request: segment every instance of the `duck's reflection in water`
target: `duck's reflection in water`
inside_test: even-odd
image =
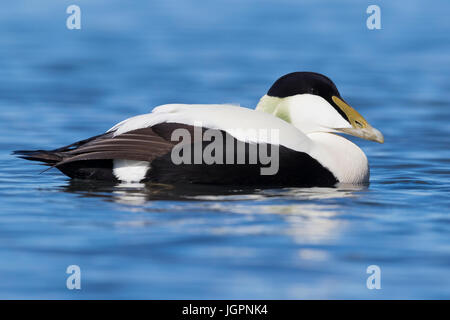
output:
[[[341,185],[331,188],[300,188],[260,189],[236,187],[223,187],[207,185],[180,185],[150,184],[117,184],[71,180],[68,185],[64,187],[64,191],[78,194],[87,197],[101,197],[106,200],[134,207],[132,211],[153,211],[159,207],[156,203],[160,200],[173,201],[170,210],[189,212],[206,211],[246,215],[254,223],[240,225],[225,223],[221,225],[209,226],[205,232],[220,234],[241,234],[280,233],[279,225],[272,225],[258,224],[255,215],[260,214],[274,214],[280,216],[289,225],[280,232],[290,235],[296,243],[304,245],[325,243],[333,240],[338,237],[345,225],[345,220],[337,218],[343,212],[341,198],[357,197],[359,193],[366,191],[367,186]],[[305,259],[323,256],[312,250],[308,249],[298,253]]]
[[[154,183],[116,183],[96,181],[74,180],[69,180],[68,185],[62,187],[62,191],[79,194],[84,197],[101,197],[119,203],[134,205],[142,205],[150,201],[160,200],[177,201],[214,201],[241,200],[255,198],[263,198],[265,195],[258,195],[261,190],[253,188],[232,187],[228,187],[209,185],[186,184],[174,185]]]
[[[255,191],[255,193],[250,195],[231,197],[237,200],[245,200],[252,197],[256,200],[264,200],[262,201],[238,201],[225,203],[223,202],[216,202],[209,204],[213,209],[218,211],[238,213],[251,215],[260,214],[275,214],[281,216],[284,221],[288,222],[288,228],[282,231],[293,237],[294,241],[300,244],[318,244],[330,241],[333,242],[345,225],[345,221],[337,218],[343,212],[342,205],[338,199],[356,197],[361,192],[367,191],[367,186],[340,185],[334,188],[293,188],[262,190]],[[241,233],[240,228],[235,226],[228,227],[224,226],[219,228],[220,232]],[[209,196],[195,196],[196,199],[220,200],[225,200],[230,199],[230,196],[221,196],[217,197]],[[313,252],[308,250],[300,253],[303,258],[310,257],[320,257]],[[247,233],[249,228],[243,228],[242,233]],[[264,232],[271,232],[267,228]]]

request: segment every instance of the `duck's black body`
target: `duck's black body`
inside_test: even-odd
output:
[[[223,154],[222,164],[194,164],[194,155],[192,154],[190,164],[174,164],[171,157],[172,149],[177,142],[170,141],[173,131],[180,128],[188,130],[194,136],[195,126],[177,123],[163,123],[147,128],[135,130],[115,137],[113,131],[97,136],[57,149],[49,151],[38,150],[34,151],[16,151],[15,154],[27,160],[39,161],[56,168],[71,178],[119,182],[113,171],[113,160],[122,159],[141,161],[148,161],[150,166],[145,177],[141,182],[146,181],[171,184],[185,184],[190,183],[199,184],[261,186],[271,187],[290,186],[332,186],[338,181],[331,172],[306,153],[295,151],[283,146],[277,146],[279,157],[279,169],[275,175],[261,175],[261,168],[268,167],[257,159],[257,164],[249,164],[247,160],[242,164],[238,164],[237,157],[240,150],[245,150],[245,159],[249,160],[251,149],[250,144],[239,141],[224,131],[219,130],[224,139],[223,150],[226,150],[225,141],[233,141],[234,153],[233,164],[227,164],[226,153]],[[210,142],[193,141],[191,149],[194,150],[194,144],[202,143],[202,152]],[[263,147],[271,151],[271,145],[258,144],[256,151]],[[298,171],[299,167],[307,169]]]

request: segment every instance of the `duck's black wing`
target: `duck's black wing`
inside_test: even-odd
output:
[[[112,160],[117,159],[121,159],[152,162],[151,161],[168,153],[177,142],[171,141],[171,133],[174,129],[183,127],[189,130],[193,130],[193,127],[182,124],[163,123],[147,128],[138,129],[115,136],[113,131],[83,140],[74,143],[54,150],[19,150],[12,153],[19,157],[28,160],[41,162],[45,165],[57,168],[70,177],[75,178],[85,178],[107,180],[115,180],[112,170],[113,166]]]

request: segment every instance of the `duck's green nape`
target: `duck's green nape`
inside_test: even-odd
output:
[[[282,98],[267,96],[269,95],[264,95],[260,100],[255,110],[264,112],[269,113],[291,124],[291,120],[289,110],[287,104],[281,102],[284,100]]]

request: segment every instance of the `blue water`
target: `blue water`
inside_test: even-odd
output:
[[[2,1],[0,11],[0,298],[151,298],[258,298],[281,299],[323,298],[450,298],[450,95],[450,1],[268,1],[261,0],[193,1],[33,1]],[[104,132],[119,121],[166,103],[236,103],[253,108],[275,79],[286,73],[301,70],[321,72],[334,80],[344,98],[385,135],[385,145],[351,139],[363,148],[371,164],[371,184],[367,187],[255,190],[230,190],[218,188],[172,188],[156,185],[140,189],[72,181],[54,170],[39,174],[44,168],[9,155],[14,149],[54,148]],[[82,30],[66,29],[66,7],[75,3],[82,9]],[[66,267],[77,264],[82,271],[81,291],[66,289]],[[367,5],[380,5],[382,30],[367,30]],[[368,265],[378,265],[381,270],[381,290],[368,290],[366,284]]]

